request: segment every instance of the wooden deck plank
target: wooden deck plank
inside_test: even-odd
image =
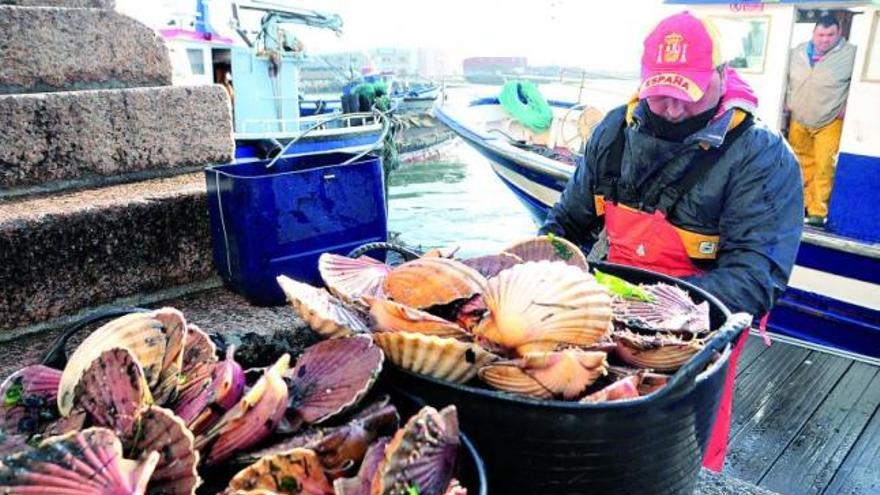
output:
[[[731,439],[725,472],[747,482],[758,483],[823,401],[851,365],[852,360],[820,352],[811,352],[776,391],[771,391],[756,411]],[[769,374],[766,379],[773,380]]]
[[[880,409],[876,409],[873,416],[825,491],[825,495],[875,495],[880,494]],[[876,402],[880,396],[880,374],[879,372],[863,396],[864,400]]]
[[[869,389],[878,374],[878,367],[863,363],[854,363],[812,416],[758,485],[773,491],[806,495],[821,494],[830,482],[880,404],[880,393],[870,393]]]
[[[737,376],[740,376],[744,370],[757,360],[760,355],[768,349],[768,348],[760,337],[755,335],[750,335],[739,357],[737,368]]]
[[[755,361],[737,376],[733,405],[733,414],[730,431],[731,438],[737,434],[741,427],[755,415],[769,398],[788,378],[806,358],[811,353],[808,349],[788,344],[776,343],[764,351]]]

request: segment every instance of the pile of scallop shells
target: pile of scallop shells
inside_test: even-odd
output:
[[[201,493],[252,494],[369,495],[417,493],[421,495],[466,494],[452,477],[460,441],[455,407],[438,411],[426,406],[401,426],[397,409],[384,396],[365,406],[361,404],[381,372],[385,357],[368,334],[328,340],[309,347],[293,362],[287,353],[266,369],[244,370],[235,360],[233,346],[221,357],[210,338],[175,309],[165,308],[154,311],[130,314],[114,320],[93,331],[69,356],[63,370],[37,364],[20,369],[0,385],[0,494],[130,495],[135,494],[178,495]],[[224,480],[219,487],[201,486],[212,474]]]
[[[278,280],[290,303],[316,332],[328,339],[369,333],[393,364],[408,371],[456,383],[469,383],[538,398],[590,402],[630,399],[653,392],[665,384],[668,377],[698,351],[709,336],[708,304],[696,305],[684,290],[665,284],[637,286],[607,274],[590,274],[584,254],[569,241],[552,235],[527,239],[513,244],[499,254],[459,260],[452,253],[436,250],[394,267],[365,256],[355,259],[328,253],[321,255],[318,265],[327,290],[280,276]]]

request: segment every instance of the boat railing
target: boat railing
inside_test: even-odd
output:
[[[332,113],[330,118],[315,116],[292,119],[247,119],[242,122],[242,130],[238,133],[244,136],[269,133],[276,134],[297,134],[317,124],[317,130],[332,129],[346,129],[354,127],[364,127],[365,131],[380,124],[372,113],[352,113],[346,114]]]

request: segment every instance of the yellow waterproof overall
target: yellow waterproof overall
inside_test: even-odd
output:
[[[793,119],[790,121],[789,142],[797,156],[801,166],[804,184],[804,198],[808,216],[815,216],[826,217],[828,213],[828,201],[830,197],[837,157],[839,149],[843,120],[836,118],[829,125],[816,129],[812,129],[804,126]]]

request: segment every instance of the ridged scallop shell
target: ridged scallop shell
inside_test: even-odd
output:
[[[89,335],[76,349],[70,357],[62,375],[58,395],[58,408],[62,416],[67,416],[73,405],[74,389],[83,372],[103,351],[114,348],[123,348],[129,350],[143,369],[145,378],[155,398],[170,396],[176,393],[179,372],[182,366],[185,322],[178,311],[168,308],[146,313],[134,313],[112,320]]]
[[[74,404],[86,410],[93,425],[111,428],[125,441],[134,437],[140,421],[142,411],[151,400],[149,389],[144,378],[143,371],[130,351],[123,349],[110,349],[100,354],[84,372],[75,389]]]
[[[159,459],[159,454],[155,452],[146,453],[140,460],[123,459],[123,450],[120,440],[111,430],[104,428],[90,428],[85,430],[49,438],[37,448],[0,459],[0,493],[19,494],[29,493],[40,494],[144,494],[149,480]]]
[[[366,256],[354,258],[324,252],[319,258],[318,265],[321,276],[328,289],[335,295],[346,302],[351,303],[362,296],[385,297],[383,286],[386,277],[391,270],[390,266]]]
[[[32,365],[20,369],[8,377],[0,385],[0,429],[11,435],[21,434],[27,436],[39,432],[44,424],[52,418],[58,416],[56,398],[61,376],[61,371],[41,365]]]
[[[159,461],[149,482],[147,493],[155,495],[193,495],[202,481],[196,470],[199,460],[199,455],[194,448],[194,437],[181,419],[168,410],[157,406],[151,406],[142,414],[140,426],[137,437],[132,446],[135,452],[157,451],[160,455]]]
[[[472,330],[477,335],[501,347],[514,350],[521,356],[528,352],[552,351],[558,346],[588,346],[598,342],[608,335],[611,317],[611,301],[605,290],[585,271],[562,262],[539,261],[520,264],[502,272],[488,282],[488,289],[483,298],[491,314]]]
[[[487,279],[492,278],[502,271],[525,261],[515,254],[501,252],[501,253],[462,260],[463,263],[476,270]]]
[[[290,400],[288,415],[294,414],[297,420],[301,420],[308,424],[318,423],[329,419],[347,410],[358,403],[370,389],[380,374],[385,356],[368,335],[360,335],[345,338],[323,341],[311,346],[301,355],[296,364],[285,376],[289,386]]]
[[[454,339],[404,332],[382,332],[374,335],[374,339],[390,361],[401,368],[417,373],[456,383],[464,383],[470,380],[476,375],[479,368],[495,360],[497,356],[487,351],[477,344],[459,341]]]
[[[366,332],[367,327],[360,315],[335,297],[323,289],[299,282],[282,275],[277,280],[291,305],[314,331],[325,338],[337,338]]]
[[[405,493],[409,487],[417,486],[420,495],[444,495],[452,479],[456,457],[460,443],[458,420],[455,406],[450,405],[439,412],[430,406],[424,407],[407,421],[406,425],[397,432],[386,447],[383,460],[374,476],[371,488],[371,495],[382,495],[394,493]]]
[[[548,399],[557,396],[570,400],[582,394],[586,388],[606,373],[607,364],[605,352],[585,351],[571,349],[563,351],[540,353],[530,353],[522,358],[495,362],[480,369],[479,378],[493,387],[506,391]]]
[[[186,381],[182,386],[174,411],[195,434],[200,434],[215,424],[223,413],[233,407],[241,398],[244,392],[245,378],[241,365],[234,360],[235,346],[227,346],[226,357],[223,361],[203,363],[196,368],[190,375],[186,376]]]
[[[516,255],[524,261],[561,261],[573,266],[576,266],[586,271],[588,267],[587,259],[581,250],[573,243],[559,236],[545,235],[519,241],[505,248],[502,252]]]
[[[391,440],[391,437],[382,437],[370,446],[366,452],[359,468],[357,475],[352,478],[336,479],[333,484],[336,495],[370,495],[371,483],[383,460],[386,447]]]
[[[688,332],[697,334],[709,332],[710,328],[710,318],[709,305],[707,300],[700,304],[695,304],[687,292],[680,288],[669,284],[659,283],[640,287],[655,300],[652,302],[616,297],[613,302],[614,318],[630,326],[636,326],[646,330]]]
[[[399,303],[418,309],[424,309],[432,306],[447,304],[460,299],[468,299],[484,290],[485,278],[477,271],[458,261],[450,259],[429,257],[406,262],[393,269],[386,278],[384,288],[388,297]]]
[[[182,373],[185,377],[196,367],[205,364],[215,363],[218,361],[217,352],[217,347],[207,334],[197,326],[192,324],[188,324],[187,329],[187,334],[183,357]]]
[[[648,336],[636,334],[628,331],[614,333],[614,338],[618,345],[617,354],[621,360],[633,366],[650,369],[662,372],[674,372],[684,364],[703,347],[703,342],[698,339],[686,341],[671,335],[664,336],[662,335]]]
[[[363,296],[364,301],[370,306],[370,314],[372,318],[373,330],[381,332],[411,332],[437,336],[455,338],[461,340],[467,340],[471,338],[471,334],[457,324],[426,312],[409,307],[391,300]]]
[[[284,494],[323,495],[334,494],[333,489],[326,477],[315,453],[307,449],[295,449],[287,453],[265,457],[237,473],[230,482],[228,493],[237,493],[237,491],[267,490],[271,493]]]

